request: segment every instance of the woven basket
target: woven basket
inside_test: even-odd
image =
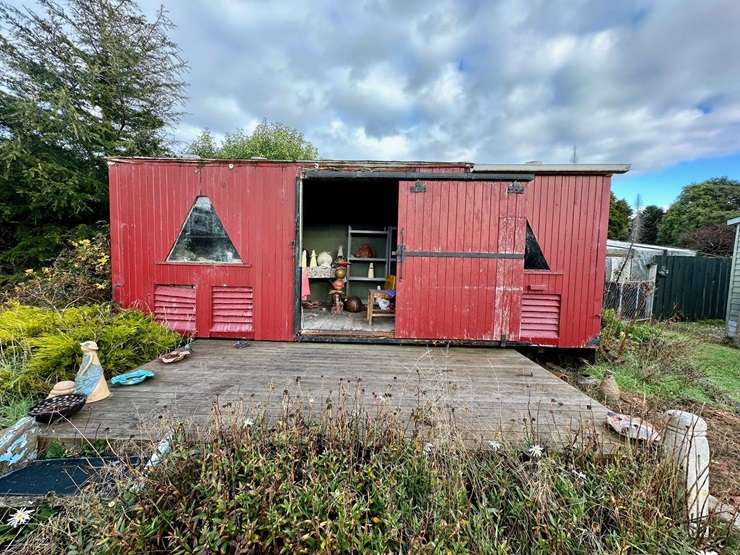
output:
[[[47,398],[32,406],[28,413],[29,416],[33,416],[37,421],[45,423],[50,423],[62,417],[67,418],[76,413],[86,404],[86,396],[81,394],[68,394]]]

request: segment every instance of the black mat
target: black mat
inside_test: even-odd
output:
[[[26,467],[0,477],[0,496],[44,496],[51,492],[61,496],[67,496],[76,495],[84,485],[97,476],[100,469],[106,465],[116,463],[121,464],[120,460],[112,457],[85,457],[83,458],[51,459],[37,461]],[[137,463],[133,459],[127,463]]]

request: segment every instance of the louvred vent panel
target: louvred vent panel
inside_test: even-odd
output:
[[[253,333],[254,302],[253,287],[239,287],[217,286],[212,288],[212,332],[239,333]]]
[[[195,287],[189,286],[155,285],[154,292],[154,315],[156,320],[173,330],[185,334],[193,334],[196,329],[196,296]]]
[[[557,339],[559,335],[560,307],[560,295],[544,294],[522,294],[521,317],[521,331],[520,336],[523,338],[540,338]]]

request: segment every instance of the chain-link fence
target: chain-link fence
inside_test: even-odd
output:
[[[615,310],[619,318],[627,320],[647,320],[652,317],[653,297],[655,289],[655,272],[651,270],[651,259],[636,251],[630,249],[622,256],[607,256],[606,261],[606,278],[603,308]]]
[[[652,316],[653,296],[655,287],[655,283],[651,281],[613,281],[605,283],[603,308],[615,310],[620,319],[636,321],[641,320],[649,320]]]

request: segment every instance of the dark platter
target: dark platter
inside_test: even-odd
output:
[[[78,412],[85,404],[86,400],[86,396],[81,394],[70,394],[52,397],[45,399],[37,403],[29,410],[28,415],[35,417],[37,421],[45,423],[50,423],[62,417],[66,418]]]

